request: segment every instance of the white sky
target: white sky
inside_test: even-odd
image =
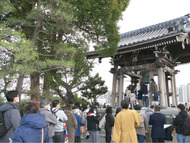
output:
[[[125,12],[123,12],[123,20],[118,21],[118,24],[120,28],[119,32],[122,33],[142,28],[148,26],[180,17],[190,13],[190,0],[131,0],[130,3]],[[102,59],[102,63],[100,64],[96,61],[95,67],[92,74],[99,73],[103,80],[105,80],[108,87],[111,92],[112,86],[112,80],[113,76],[112,75],[109,71],[112,66],[111,65],[108,58],[105,59]],[[176,75],[176,82],[177,86],[181,85],[185,85],[190,82],[190,73],[189,75],[190,68],[190,64],[185,64],[187,65],[182,65],[175,68],[176,69],[181,70],[179,71],[181,72]],[[129,83],[129,79],[125,77],[124,81],[124,85],[130,84]]]

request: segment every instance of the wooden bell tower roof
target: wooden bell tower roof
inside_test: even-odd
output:
[[[172,64],[182,64],[189,63],[190,61],[190,14],[187,14],[187,15],[171,20],[143,28],[128,32],[121,34],[121,40],[118,45],[119,47],[117,53],[112,59],[114,63],[122,67],[137,65],[141,65],[151,63],[155,63],[158,55],[161,54],[165,56],[168,61]],[[87,56],[88,59],[98,58],[99,56],[97,53],[93,52],[89,52]]]

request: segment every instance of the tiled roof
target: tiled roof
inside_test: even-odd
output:
[[[118,45],[119,47],[119,49],[123,47],[125,47],[132,46],[137,44],[141,44],[153,41],[160,39],[164,39],[164,38],[176,35],[180,33],[186,33],[190,32],[190,23],[189,19],[190,15],[189,14],[182,17],[168,21],[154,25],[139,29],[125,33],[121,34],[121,40]]]
[[[121,40],[118,44],[118,49],[117,54],[129,53],[130,52],[137,50],[152,48],[156,46],[166,45],[177,42],[175,36],[179,35],[183,33],[190,33],[190,14],[187,14],[187,15],[171,20],[157,24],[143,28],[128,32],[121,34]],[[100,56],[94,52],[89,52],[87,57],[90,58],[96,58]],[[165,40],[168,38],[170,40]],[[169,38],[172,37],[174,38]]]

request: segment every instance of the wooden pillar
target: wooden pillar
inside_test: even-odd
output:
[[[117,82],[117,70],[118,66],[116,65],[114,65],[115,72],[113,74],[112,89],[112,93],[111,106],[114,107],[115,105],[116,96]]]
[[[166,102],[168,106],[169,104],[169,87],[168,83],[169,81],[167,75],[165,80],[166,84]]]
[[[118,86],[117,91],[117,106],[119,106],[119,96],[120,84],[120,79],[118,75],[117,78],[118,79],[117,82]]]
[[[175,75],[174,73],[171,77],[171,83],[172,97],[172,103],[175,107],[177,105],[176,102],[177,104],[176,99],[176,95],[177,97],[176,93],[175,88],[176,90],[175,83],[174,84],[175,80],[174,78],[176,77],[174,77]]]
[[[173,94],[172,97],[172,101],[175,106],[177,106],[178,103],[177,98],[176,85],[175,74],[173,74],[172,77],[172,90]]]
[[[150,95],[149,100],[149,105],[153,105],[152,104],[154,93],[150,92],[149,95]],[[154,79],[154,73],[151,69],[151,71],[149,71],[149,83],[151,79]],[[149,88],[149,90],[150,90],[150,89]]]
[[[160,97],[160,105],[164,107],[168,106],[167,105],[166,98],[166,92],[165,88],[166,90],[165,83],[165,73],[163,67],[159,67],[158,70],[158,81],[159,85]]]
[[[119,88],[118,88],[119,90],[118,95],[119,95],[118,100],[119,98],[118,103],[119,107],[121,104],[122,99],[123,101],[123,75],[124,74],[120,73],[119,78]]]

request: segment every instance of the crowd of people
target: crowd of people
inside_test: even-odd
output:
[[[73,106],[71,105],[66,105],[63,111],[60,107],[60,103],[58,99],[51,102],[47,99],[41,100],[39,105],[32,103],[25,107],[23,117],[20,116],[18,101],[19,103],[18,92],[16,91],[8,91],[6,95],[7,102],[0,107],[0,111],[3,115],[3,120],[0,124],[0,138],[0,142],[10,142],[14,143],[27,142],[39,142],[54,143],[52,142],[61,143],[67,142],[72,143],[81,143],[81,133],[80,128],[83,126],[89,131],[85,133],[85,138],[89,140],[89,142],[100,142],[99,127],[99,118],[98,120],[99,114],[97,108],[99,104],[97,102],[88,109],[85,105],[81,110],[81,104],[76,102]],[[110,137],[108,137],[108,140],[111,140],[111,129],[108,124],[106,127],[107,132]],[[108,112],[111,114],[107,118],[111,117],[112,108]],[[112,125],[114,124],[114,120],[112,120]],[[4,132],[1,131],[4,130]]]
[[[164,142],[165,135],[164,132],[164,125],[166,121],[165,115],[161,113],[160,112],[160,107],[159,105],[151,106],[151,108],[147,108],[145,115],[142,111],[141,113],[141,106],[138,104],[134,105],[134,110],[129,110],[130,104],[130,100],[126,99],[121,102],[121,105],[122,109],[116,117],[115,120],[113,132],[112,140],[116,142],[116,143],[125,142],[137,142],[141,143],[145,142],[145,138],[147,142],[151,142],[155,143],[160,142]]]
[[[133,105],[138,103],[139,105],[140,103],[141,107],[149,107],[147,106],[152,105],[152,101],[158,101],[158,97],[159,93],[157,85],[154,80],[155,79],[151,79],[149,83],[149,86],[142,81],[141,80],[140,85],[139,87],[133,83],[127,87],[124,95],[125,97],[129,97],[130,99],[131,105],[133,108]]]
[[[61,109],[59,100],[55,100],[51,102],[45,99],[40,101],[40,105],[32,103],[26,106],[24,110],[24,114],[22,118],[21,117],[18,108],[18,91],[10,91],[6,93],[6,98],[8,102],[1,106],[0,110],[3,114],[5,125],[7,130],[5,135],[0,134],[0,142],[7,142],[18,143],[23,142],[30,143],[28,142],[65,143],[75,143],[73,142],[80,143],[81,141],[81,133],[80,129],[82,125],[88,130],[82,136],[86,138],[90,143],[100,143],[100,131],[99,122],[98,103],[92,105],[88,108],[81,109],[80,103],[76,103],[72,106],[67,104],[63,110]],[[152,105],[146,109],[146,112],[142,112],[140,104],[134,104],[132,109],[130,109],[130,98],[126,98],[121,101],[121,107],[116,108],[115,116],[113,116],[113,108],[110,106],[105,106],[106,110],[105,111],[105,139],[106,143],[111,143],[112,140],[117,143],[136,142],[136,143],[151,142],[155,143],[160,142],[164,142],[165,136],[164,124],[166,123],[166,118],[164,114],[160,113],[161,106],[157,105]],[[176,133],[177,141],[179,143],[187,143],[189,134],[184,132],[184,124],[189,116],[186,111],[187,107],[180,103],[177,107],[179,111],[179,114],[173,118],[173,122],[174,132]],[[3,128],[0,126],[1,130]]]

